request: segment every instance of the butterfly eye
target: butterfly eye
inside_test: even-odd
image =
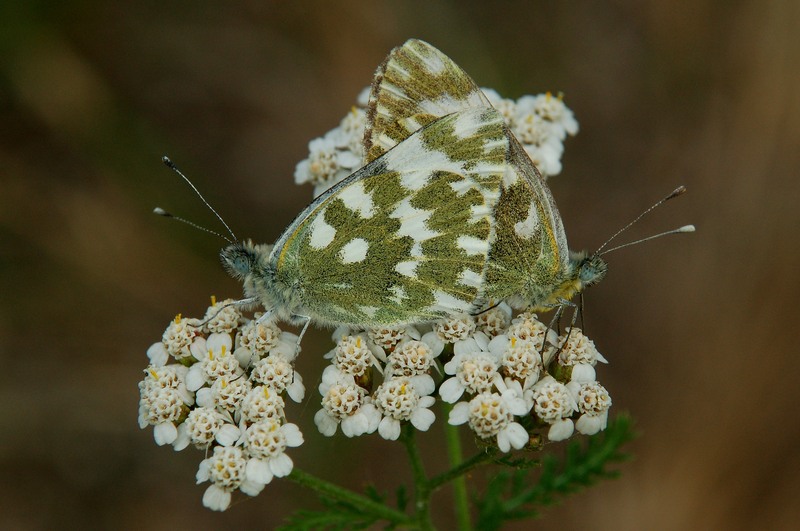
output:
[[[237,242],[224,248],[220,253],[220,258],[223,265],[230,275],[241,280],[252,271],[254,256],[252,246]]]
[[[607,263],[600,257],[596,255],[593,255],[588,257],[582,262],[579,273],[579,279],[585,288],[601,281],[605,276],[608,269]]]

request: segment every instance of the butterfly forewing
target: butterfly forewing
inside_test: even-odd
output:
[[[373,82],[368,109],[368,124],[364,138],[366,158],[368,162],[376,158],[426,124],[445,115],[472,107],[490,107],[488,100],[470,77],[448,57],[424,41],[413,39],[392,51],[376,72]]]
[[[483,298],[484,273],[494,234],[493,213],[499,199],[501,183],[508,167],[509,143],[502,117],[492,107],[465,110],[436,120],[421,129],[377,159],[326,192],[306,209],[281,237],[272,256],[278,284],[291,289],[301,303],[297,310],[319,322],[377,325],[427,321],[460,312],[474,312]]]

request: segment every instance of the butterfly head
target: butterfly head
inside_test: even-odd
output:
[[[601,281],[606,275],[608,268],[607,263],[597,254],[588,255],[582,253],[572,258],[577,261],[577,279],[580,284],[577,291],[580,291]]]
[[[255,244],[250,240],[245,240],[232,243],[221,250],[220,255],[221,262],[228,273],[235,278],[241,280],[245,280],[259,269],[259,265],[267,258],[273,246],[260,244]]]
[[[554,291],[550,292],[544,302],[545,308],[557,305],[563,300],[570,300],[574,295],[599,282],[605,277],[608,267],[606,262],[597,254],[590,255],[585,252],[577,253],[573,252],[570,257],[569,266],[566,270],[563,279]]]

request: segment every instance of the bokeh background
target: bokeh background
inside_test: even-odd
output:
[[[159,163],[169,153],[239,234],[270,243],[310,199],[311,189],[293,185],[293,166],[307,154],[307,142],[338,124],[388,51],[411,36],[426,39],[452,57],[480,83],[512,97],[549,90],[562,91],[581,124],[580,135],[567,141],[563,173],[551,181],[573,247],[592,249],[647,205],[682,183],[690,192],[630,230],[630,238],[693,222],[698,232],[612,253],[608,278],[587,294],[587,331],[611,363],[599,373],[614,398],[613,411],[630,411],[642,435],[630,448],[637,458],[619,466],[622,477],[569,499],[534,525],[540,529],[791,529],[800,521],[800,424],[797,412],[798,235],[800,228],[800,4],[794,0],[586,2],[262,2],[239,0],[220,6],[211,2],[3,2],[0,7],[0,527],[5,529],[76,528],[150,529],[247,527],[272,528],[297,507],[316,507],[305,492],[286,481],[275,481],[258,499],[243,501],[221,515],[204,510],[194,476],[201,453],[159,447],[136,424],[138,390],[147,349],[177,312],[197,316],[211,295],[237,297],[241,286],[224,274],[216,259],[220,240],[150,214],[156,204],[216,229],[216,222],[184,184]],[[291,454],[299,467],[358,487],[370,481],[388,489],[406,479],[400,447],[371,437],[355,440],[314,436],[315,389],[329,332],[310,333],[300,363],[311,398],[291,413],[308,440]],[[430,468],[442,462],[441,433],[436,429],[422,437]],[[446,491],[435,499],[437,523],[452,526]]]

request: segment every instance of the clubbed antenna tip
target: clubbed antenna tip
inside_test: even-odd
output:
[[[687,191],[686,187],[682,185],[677,188],[668,196],[663,200],[666,201],[681,195]]]

